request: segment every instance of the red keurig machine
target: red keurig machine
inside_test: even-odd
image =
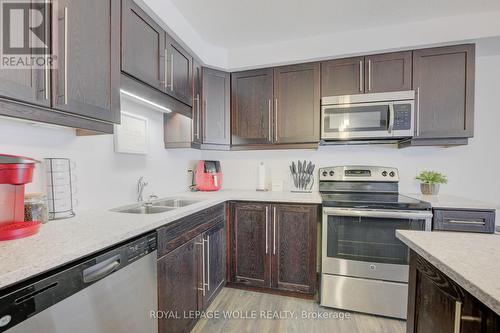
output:
[[[197,164],[195,171],[194,180],[194,186],[196,190],[201,191],[217,191],[221,189],[222,183],[222,175],[221,166],[219,161],[214,161],[200,160]]]
[[[6,240],[24,237],[34,234],[38,231],[40,221],[24,222],[24,203],[25,185],[31,182],[36,161],[30,158],[10,155],[0,154],[0,240]]]

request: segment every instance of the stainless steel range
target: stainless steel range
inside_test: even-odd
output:
[[[320,169],[320,181],[319,186],[323,201],[321,306],[368,313],[385,316],[406,319],[409,248],[395,237],[396,229],[424,230],[431,231],[432,212],[430,204],[404,196],[399,194],[399,174],[397,168],[366,166],[341,166]]]

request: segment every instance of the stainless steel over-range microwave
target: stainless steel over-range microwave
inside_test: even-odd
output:
[[[414,107],[415,93],[412,89],[411,91],[404,91],[384,93],[360,94],[355,95],[335,96],[322,98],[322,115],[321,134],[322,140],[361,140],[384,139],[402,139],[412,137],[414,132]]]

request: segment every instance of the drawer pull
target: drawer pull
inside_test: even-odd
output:
[[[486,223],[485,221],[471,220],[446,220],[446,222],[458,224],[462,224],[477,225],[483,225],[483,227]]]
[[[454,328],[453,333],[460,333],[461,331],[462,304],[462,302],[456,301],[455,304],[455,311],[454,324]]]

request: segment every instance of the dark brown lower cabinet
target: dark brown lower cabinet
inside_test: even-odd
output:
[[[194,326],[198,320],[196,312],[205,310],[225,284],[226,270],[226,232],[224,211],[223,207],[214,207],[180,220],[177,222],[158,230],[158,252],[159,258],[157,262],[158,267],[158,310],[165,314],[159,321],[159,333],[168,333],[189,332]]]
[[[273,205],[273,252],[271,265],[272,267],[272,287],[284,290],[288,290],[300,292],[311,293],[315,293],[316,269],[316,256],[317,224],[317,206],[291,205],[280,204],[278,205]]]
[[[190,311],[198,311],[198,300],[199,274],[198,263],[200,259],[200,248],[199,244],[203,244],[201,236],[198,236],[173,251],[158,261],[158,306],[160,311],[167,311],[168,315],[163,319],[159,319],[159,332],[187,332],[195,325],[196,320],[185,315]]]
[[[205,293],[201,299],[202,301],[199,308],[207,308],[208,306],[225,284],[226,280],[226,254],[227,250],[226,243],[226,231],[224,222],[221,222],[214,227],[203,234],[204,250],[205,269],[204,270],[204,282],[202,277],[202,282],[205,283]]]
[[[431,264],[411,250],[410,259],[410,272],[408,306],[407,333],[427,333],[431,332],[448,333],[487,333],[500,332],[500,317]]]
[[[316,253],[318,206],[312,205],[278,204],[236,202],[231,204],[230,241],[231,240],[230,279],[232,283],[248,286],[313,294],[316,290]]]

